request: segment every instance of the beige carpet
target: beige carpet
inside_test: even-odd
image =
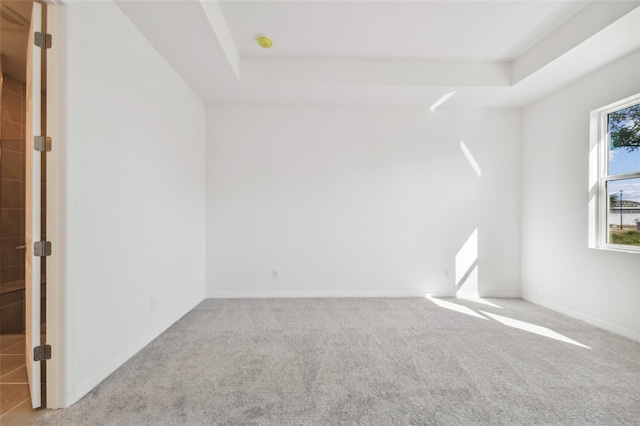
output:
[[[432,425],[603,425],[640,424],[640,345],[521,300],[492,299],[484,303],[454,299],[249,299],[204,301],[70,409],[48,412],[38,419],[38,424],[75,425]]]

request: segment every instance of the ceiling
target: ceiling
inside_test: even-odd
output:
[[[222,11],[241,56],[271,55],[276,56],[379,58],[399,58],[512,59],[582,8],[587,3],[574,1],[531,1],[525,2],[471,1],[331,1],[225,1],[220,3]],[[273,49],[265,50],[256,45],[255,36],[261,32],[270,35],[275,43]]]
[[[357,0],[345,1],[281,1],[150,0],[146,1],[116,0],[117,4],[148,40],[207,104],[326,105],[390,106],[427,108],[447,93],[455,93],[440,107],[521,107],[580,77],[640,48],[640,0],[607,0],[573,1],[562,0],[382,1]],[[261,49],[254,40],[258,34],[268,34],[275,45],[269,50]]]

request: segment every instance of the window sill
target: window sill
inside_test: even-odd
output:
[[[593,249],[598,250],[613,252],[618,252],[632,254],[640,255],[640,248],[635,248],[631,249],[627,247],[621,246],[607,245],[609,246],[590,246],[589,248]]]

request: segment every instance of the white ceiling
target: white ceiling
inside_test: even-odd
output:
[[[240,54],[244,56],[266,55],[277,56],[383,58],[409,57],[413,58],[512,59],[582,8],[587,2],[573,1],[372,1],[221,1],[221,7]],[[255,36],[261,33],[269,35],[274,41],[274,47],[269,50],[262,49],[255,43]]]
[[[612,1],[599,0],[587,1],[483,1],[269,1],[141,1],[116,0],[123,11],[194,90],[209,104],[222,103],[397,106],[428,107],[445,93],[456,92],[443,107],[489,106],[494,107],[520,107],[640,47],[640,0]],[[274,38],[274,48],[267,50],[260,49],[253,38],[261,32]]]

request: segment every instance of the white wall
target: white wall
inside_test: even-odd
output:
[[[465,289],[477,278],[481,295],[519,296],[519,163],[520,113],[513,111],[461,111],[405,109],[369,109],[318,107],[210,107],[207,118],[207,293],[208,297],[277,296],[338,296],[367,295],[412,296],[428,293],[453,295],[456,290],[455,256],[478,228],[479,249],[468,244],[457,264],[460,275],[472,270],[477,253],[478,272],[470,274]],[[462,139],[482,169],[479,178],[460,148]],[[280,278],[272,278],[273,269],[279,270]],[[450,269],[449,277],[444,277],[444,269]]]
[[[68,283],[70,295],[69,340],[69,403],[73,403],[204,298],[205,164],[205,128],[203,103],[112,2],[74,2],[67,5],[68,17],[68,165]],[[156,310],[151,310],[151,298],[155,298]]]
[[[523,297],[532,301],[582,319],[633,339],[640,340],[640,255],[588,249],[588,183],[589,115],[590,111],[634,94],[640,92],[640,52],[636,52],[527,107],[523,112],[522,185],[522,274]]]

